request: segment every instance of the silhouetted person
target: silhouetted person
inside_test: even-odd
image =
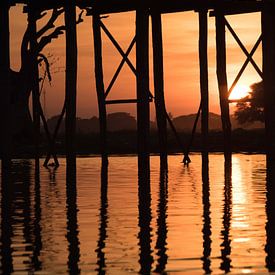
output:
[[[167,212],[168,190],[168,179],[167,162],[163,162],[165,163],[161,163],[160,170],[159,194],[158,206],[157,211],[157,230],[156,234],[157,234],[156,248],[158,257],[159,257],[157,261],[156,270],[154,270],[158,273],[162,273],[165,269],[167,263],[168,257],[166,253],[167,249],[166,244],[167,246],[167,232],[168,232],[166,220],[167,218]]]
[[[68,249],[69,253],[68,258],[68,268],[69,274],[75,275],[80,273],[80,270],[78,264],[80,257],[79,241],[78,237],[79,231],[78,232],[77,213],[78,212],[77,205],[77,199],[76,176],[76,166],[69,165],[71,166],[67,166],[66,175],[66,193],[67,215],[67,231]]]
[[[142,161],[142,156],[139,156],[138,179],[138,196],[139,200],[138,204],[139,214],[139,220],[138,224],[140,229],[138,235],[140,250],[139,258],[140,268],[140,274],[150,274],[153,261],[151,246],[151,229],[150,225],[152,217],[151,214],[151,201],[150,178],[150,173],[148,160],[145,155],[144,164]]]
[[[100,214],[99,235],[99,240],[98,240],[96,252],[97,252],[97,262],[98,268],[97,266],[96,271],[100,274],[105,274],[106,272],[105,254],[104,249],[106,245],[107,232],[108,220],[108,163],[103,161],[102,160],[101,175],[101,199]]]
[[[267,254],[266,257],[266,266],[270,272],[274,272],[275,270],[275,163],[272,161],[267,161],[267,166],[266,189],[267,190],[266,197],[266,213],[267,217],[266,230],[266,243],[265,250]]]
[[[202,228],[203,236],[203,257],[202,255],[203,267],[203,268],[206,274],[211,273],[211,262],[210,258],[211,254],[211,242],[212,244],[211,235],[211,222],[210,213],[211,215],[210,208],[210,194],[209,177],[208,156],[209,155],[204,154],[202,158],[202,190],[203,212],[203,230]]]
[[[230,272],[231,265],[231,261],[230,257],[231,251],[230,229],[231,221],[232,197],[232,166],[231,159],[227,160],[229,161],[225,160],[224,169],[225,176],[224,191],[224,199],[223,214],[223,218],[222,225],[223,223],[223,228],[221,231],[221,236],[223,241],[221,245],[221,256],[222,262],[219,268],[227,273]]]

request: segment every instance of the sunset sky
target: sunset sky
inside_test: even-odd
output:
[[[200,96],[199,83],[198,36],[198,14],[189,12],[162,15],[163,23],[165,91],[167,110],[175,116],[185,114],[194,113],[198,110]],[[78,79],[77,113],[79,117],[89,117],[97,115],[97,102],[95,89],[93,51],[93,40],[91,24],[91,17],[84,16],[84,22],[78,25],[78,52],[79,56]],[[46,116],[50,117],[60,112],[64,99],[65,39],[62,35],[44,50],[44,54],[50,54],[59,60],[53,66],[52,71],[60,71],[53,74],[53,82],[45,86],[46,100]],[[253,13],[248,15],[228,16],[228,20],[250,52],[261,32],[260,13]],[[113,35],[119,42],[125,52],[135,33],[135,13],[131,13],[112,14],[103,21]],[[20,66],[20,43],[26,27],[26,15],[22,14],[22,6],[11,7],[10,17],[11,47],[11,60],[13,69],[17,70]],[[209,37],[208,42],[210,111],[219,113],[219,103],[216,76],[215,45],[215,18],[209,18]],[[125,65],[109,96],[110,99],[135,98],[135,79],[129,68]],[[246,58],[228,31],[227,32],[227,62],[228,82],[230,86]],[[105,89],[121,60],[121,56],[103,33],[103,49]],[[253,67],[249,65],[239,82],[244,88],[260,80]],[[108,112],[125,111],[135,115],[135,104],[108,106]],[[261,69],[261,46],[255,54],[255,60]],[[134,48],[131,55],[131,60],[135,65],[135,53]],[[154,120],[153,104],[151,104],[152,114],[151,120]],[[153,92],[153,82],[151,78],[150,85]],[[150,70],[152,75],[152,59],[151,59]],[[152,47],[150,47],[150,56],[152,56]]]

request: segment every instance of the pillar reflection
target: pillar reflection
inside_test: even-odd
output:
[[[167,215],[168,193],[168,176],[167,163],[165,160],[163,164],[161,161],[160,170],[159,192],[159,196],[157,210],[157,233],[156,231],[157,236],[156,247],[158,258],[156,268],[155,272],[159,273],[163,273],[165,269],[167,263],[168,257],[166,252],[167,250],[167,234],[168,232],[166,218],[167,220]]]
[[[205,272],[207,274],[212,272],[211,267],[211,258],[210,260],[211,252],[211,242],[212,244],[211,235],[211,220],[210,213],[211,215],[210,206],[210,196],[209,175],[209,167],[208,154],[203,154],[202,159],[202,190],[203,212],[203,230],[202,228],[203,236],[203,257],[202,255],[203,268]]]
[[[139,231],[138,235],[140,251],[139,257],[140,269],[140,274],[150,274],[152,266],[153,260],[151,246],[151,232],[152,230],[150,226],[152,218],[151,211],[151,200],[150,179],[149,160],[146,155],[144,161],[142,161],[142,156],[139,156],[138,177],[138,199],[139,221],[138,223],[139,227]]]
[[[96,250],[97,254],[97,264],[98,266],[96,270],[99,274],[105,274],[106,272],[105,252],[104,251],[106,244],[107,233],[108,219],[108,162],[104,161],[102,161],[101,174],[101,197],[100,213],[99,218],[100,216],[99,227],[99,237]]]
[[[222,223],[223,227],[221,231],[221,236],[222,240],[221,247],[221,257],[222,261],[220,267],[220,269],[227,273],[230,272],[231,266],[231,261],[230,257],[231,251],[230,226],[231,226],[232,204],[232,163],[231,158],[225,160],[224,169],[225,180],[224,185],[224,195],[223,216]]]
[[[1,245],[1,271],[5,274],[11,274],[13,271],[12,251],[11,244],[11,238],[13,233],[12,230],[12,192],[13,194],[12,188],[11,173],[10,169],[2,169],[1,178],[1,239],[0,237]]]
[[[68,242],[68,251],[69,253],[68,258],[68,262],[67,262],[69,274],[79,274],[80,270],[78,265],[80,257],[79,241],[78,236],[79,234],[77,216],[78,209],[77,206],[77,199],[76,176],[76,164],[74,163],[71,165],[67,166],[66,175],[66,194],[67,216],[67,235],[66,235]]]
[[[267,171],[266,184],[266,213],[267,217],[266,228],[266,244],[265,248],[266,254],[266,266],[269,272],[275,272],[275,209],[275,163],[272,161],[267,161],[267,168],[266,173]]]

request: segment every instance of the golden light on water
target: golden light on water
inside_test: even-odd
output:
[[[229,97],[230,100],[232,100],[244,98],[250,94],[248,93],[252,91],[251,90],[249,86],[240,84],[241,85],[236,85],[235,87],[232,91]]]

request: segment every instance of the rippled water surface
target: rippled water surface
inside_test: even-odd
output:
[[[209,156],[209,181],[202,179],[201,155],[193,155],[189,168],[182,165],[182,156],[169,156],[169,164],[168,173],[160,170],[159,157],[151,156],[151,166],[150,179],[138,181],[137,156],[109,157],[109,167],[101,169],[101,159],[97,157],[77,158],[76,181],[70,174],[66,182],[66,172],[65,159],[60,159],[61,165],[57,170],[40,167],[40,172],[36,171],[33,160],[15,160],[10,175],[2,177],[1,192],[1,270],[5,275],[12,271],[16,273],[59,274],[69,273],[108,274],[131,274],[157,272],[199,274],[212,272],[216,274],[230,271],[234,273],[262,273],[272,269],[273,250],[274,239],[267,232],[275,222],[271,220],[270,225],[266,227],[267,222],[266,201],[266,168],[264,155],[255,155],[235,154],[232,158],[232,167],[225,165],[223,155],[215,154]],[[139,189],[138,183],[143,187]]]

